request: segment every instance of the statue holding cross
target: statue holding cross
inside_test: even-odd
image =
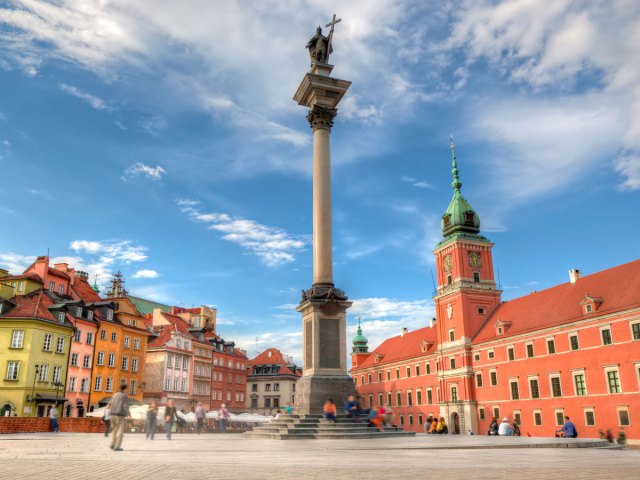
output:
[[[331,27],[328,37],[325,37],[322,33],[321,25],[317,27],[316,32],[309,41],[306,46],[309,51],[309,53],[312,63],[319,63],[328,64],[329,54],[333,53],[332,40],[335,24],[339,23],[342,19],[336,19],[336,15],[334,13],[332,21],[325,25],[327,27]]]

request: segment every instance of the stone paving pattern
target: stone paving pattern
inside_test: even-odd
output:
[[[240,434],[210,434],[199,436],[191,434],[174,434],[171,442],[159,434],[154,441],[145,440],[142,434],[125,434],[122,453],[108,449],[108,439],[100,434],[58,433],[4,435],[0,436],[0,479],[153,479],[217,478],[222,479],[336,479],[341,478],[374,479],[415,479],[426,478],[451,479],[640,479],[640,450],[615,450],[599,448],[504,448],[520,446],[536,446],[556,442],[557,439],[448,436],[444,437],[420,435],[410,438],[394,438],[367,440],[313,440],[279,441],[247,438]]]

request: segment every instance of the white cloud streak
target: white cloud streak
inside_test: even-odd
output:
[[[82,91],[76,87],[63,83],[62,82],[59,86],[63,91],[73,96],[82,100],[88,104],[93,108],[97,110],[110,110],[110,109],[104,100],[94,95]]]
[[[125,182],[133,178],[138,177],[143,177],[156,182],[161,181],[163,177],[166,173],[166,170],[161,166],[152,167],[139,162],[132,165],[126,169],[121,179]]]
[[[139,278],[147,279],[151,279],[159,277],[159,273],[157,271],[149,269],[143,269],[137,271],[133,274],[132,278],[141,279]]]

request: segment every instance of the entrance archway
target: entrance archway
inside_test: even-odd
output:
[[[459,416],[457,412],[455,412],[451,415],[450,426],[450,432],[454,434],[460,434],[460,425]]]
[[[84,417],[85,415],[85,409],[82,400],[78,400],[76,404],[77,413],[77,417]]]

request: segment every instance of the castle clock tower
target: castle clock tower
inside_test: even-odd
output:
[[[436,265],[438,284],[434,301],[437,315],[439,393],[440,397],[441,415],[448,419],[451,432],[466,433],[469,429],[475,432],[476,418],[471,350],[471,340],[500,302],[501,291],[496,288],[491,250],[493,245],[488,239],[480,235],[480,219],[466,199],[462,196],[454,144],[452,137],[451,147],[452,155],[453,197],[441,220],[443,238],[435,248]]]

